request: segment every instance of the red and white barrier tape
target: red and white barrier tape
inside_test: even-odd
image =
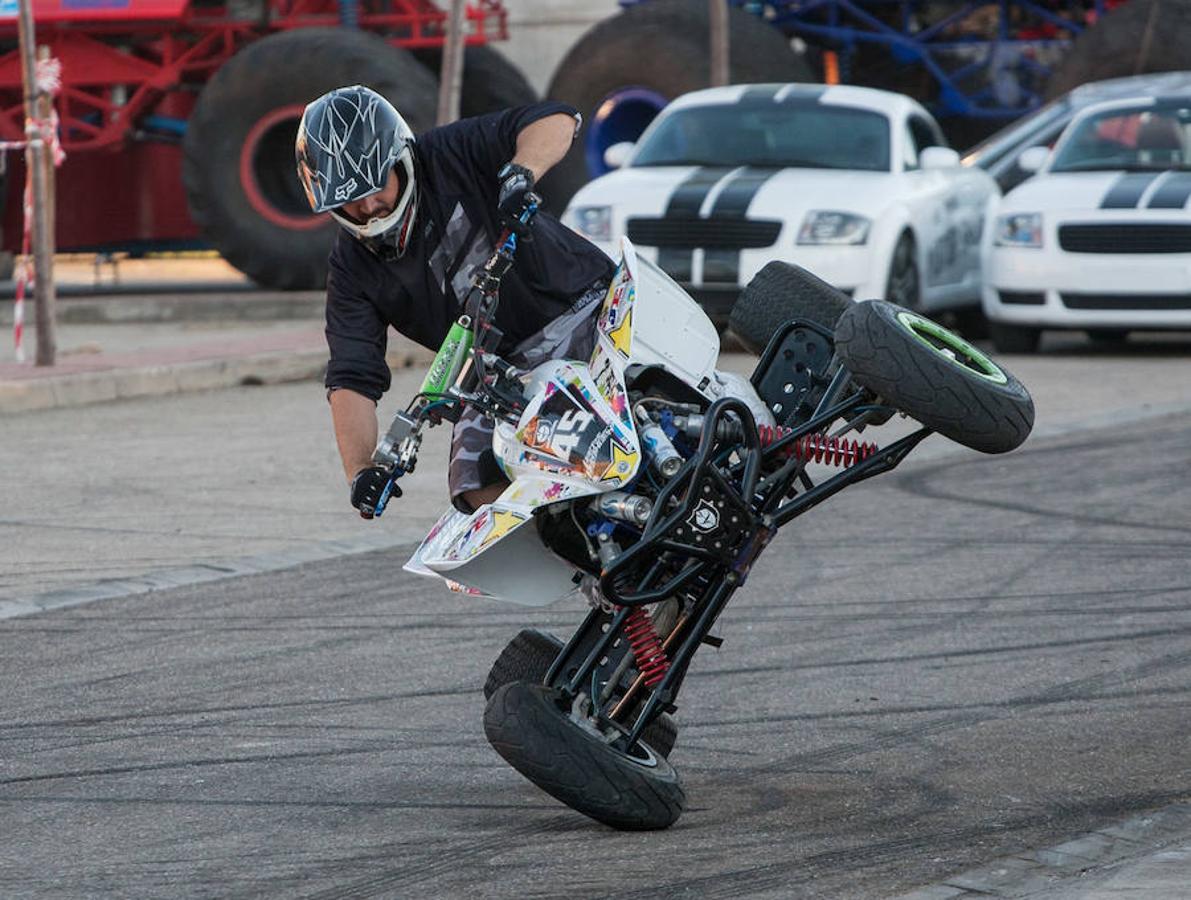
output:
[[[21,253],[14,268],[15,289],[14,294],[13,334],[15,359],[19,362],[25,362],[23,343],[24,300],[34,285],[33,267],[30,259],[33,215],[32,202],[32,169],[27,167],[23,206],[23,218],[24,222]],[[25,127],[26,141],[14,142],[0,142],[0,153],[26,149],[30,142],[39,141],[48,143],[55,166],[60,166],[66,157],[58,138],[59,122],[57,112],[52,108],[47,120],[27,119]],[[61,63],[55,59],[39,60],[36,65],[35,81],[38,91],[56,95],[61,88]]]

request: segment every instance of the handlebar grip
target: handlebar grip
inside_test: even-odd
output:
[[[397,489],[396,482],[397,475],[394,473],[387,483],[372,511],[373,517],[378,518],[382,515],[395,490],[398,490],[398,496],[400,496],[399,488]]]

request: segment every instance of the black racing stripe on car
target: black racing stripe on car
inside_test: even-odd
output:
[[[1146,189],[1158,178],[1158,173],[1125,173],[1109,188],[1100,205],[1100,209],[1119,209],[1134,208],[1139,202]]]
[[[747,168],[725,186],[716,199],[710,212],[710,219],[741,219],[746,217],[748,208],[763,185],[777,173],[778,169]],[[740,275],[740,249],[706,249],[704,257],[703,284],[717,284],[721,283],[738,284]]]
[[[710,212],[710,218],[728,217],[733,218],[744,218],[749,206],[764,183],[776,175],[779,170],[775,168],[758,168],[748,167],[727,183],[718,196]]]
[[[703,284],[729,284],[736,285],[739,279],[740,265],[740,250],[716,248],[704,250]]]
[[[1185,172],[1174,172],[1165,177],[1150,198],[1147,207],[1153,209],[1182,209],[1191,197],[1191,173]]]
[[[743,103],[769,100],[770,101],[774,100],[778,92],[784,86],[779,84],[770,84],[768,85],[753,85],[744,89],[738,101]]]
[[[796,88],[786,93],[781,99],[780,103],[794,103],[799,102],[809,104],[820,102],[828,89],[828,85],[799,84]]]
[[[666,218],[679,217],[694,217],[698,215],[704,201],[714,186],[733,169],[726,167],[702,167],[696,170],[676,187],[669,200],[664,214]]]
[[[673,279],[680,282],[690,282],[692,278],[693,262],[693,250],[688,248],[658,247],[657,265]]]
[[[697,169],[674,189],[664,213],[664,218],[697,218],[704,201],[716,184],[733,170],[726,167],[702,167]],[[689,248],[659,247],[657,265],[671,277],[680,282],[691,282],[693,267],[693,250]]]

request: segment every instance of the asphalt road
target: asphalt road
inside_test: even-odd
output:
[[[562,632],[579,620],[577,607],[529,611],[456,597],[399,571],[404,554],[391,550],[0,622],[0,679],[6,686],[0,731],[0,895],[4,897],[673,897],[883,897],[1191,795],[1191,579],[1186,562],[1191,546],[1191,416],[1181,414],[1134,426],[1037,439],[1009,457],[934,456],[852,489],[785,529],[721,620],[725,647],[700,653],[681,698],[679,743],[672,757],[684,778],[691,807],[675,827],[663,833],[621,835],[563,808],[503,764],[482,738],[480,688],[489,663],[509,637],[527,622]]]

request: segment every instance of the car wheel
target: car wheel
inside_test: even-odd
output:
[[[998,352],[1018,354],[1030,354],[1036,352],[1040,341],[1041,329],[1034,327],[1013,325],[1001,322],[989,321],[989,333],[993,346]]]
[[[921,288],[914,239],[907,231],[899,239],[893,254],[886,289],[886,300],[908,309],[919,310],[921,303]]]

